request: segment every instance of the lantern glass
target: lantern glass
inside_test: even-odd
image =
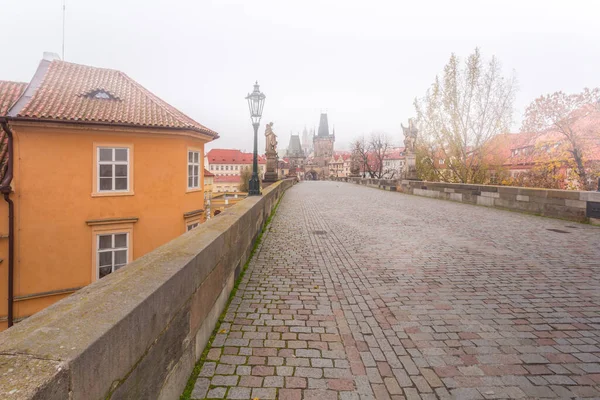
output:
[[[251,115],[251,119],[253,124],[258,124],[261,118],[265,100],[266,96],[260,92],[258,82],[256,82],[254,86],[253,92],[247,95],[246,99],[248,102],[249,110]]]

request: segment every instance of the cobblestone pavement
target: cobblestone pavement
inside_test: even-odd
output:
[[[304,182],[288,190],[229,308],[226,319],[212,345],[193,392],[193,398],[268,399],[426,399],[569,398],[600,397],[600,229],[591,226],[475,206],[382,191],[346,183],[324,182]]]

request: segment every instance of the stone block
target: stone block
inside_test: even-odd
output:
[[[450,193],[450,200],[461,202],[463,201],[463,194],[461,193]]]
[[[514,201],[513,201],[506,199],[501,198],[498,198],[494,199],[494,206],[499,207],[510,209],[514,208]]]
[[[486,197],[494,198],[498,198],[500,197],[500,193],[496,192],[485,191],[481,191],[481,196]]]
[[[529,196],[523,195],[517,195],[516,198],[517,201],[529,202]]]
[[[567,207],[580,208],[585,209],[587,205],[587,201],[577,200],[565,199],[565,204]]]
[[[494,200],[496,200],[492,197],[478,196],[476,196],[477,200],[476,199],[477,205],[489,206],[493,207],[494,205]]]
[[[589,201],[600,202],[600,192],[578,192],[579,194],[579,200],[585,201]]]
[[[60,400],[69,398],[69,375],[65,364],[57,361],[45,360],[23,354],[21,355],[0,355],[0,398],[5,399],[13,399],[18,400],[23,399]]]
[[[444,192],[449,193],[454,193],[455,191],[455,189],[451,188],[444,188]]]
[[[564,199],[579,200],[580,195],[578,191],[566,190],[552,190],[548,189],[546,197],[549,198]]]
[[[440,192],[435,190],[421,189],[416,189],[416,187],[413,191],[413,194],[426,197],[437,198],[440,196]]]

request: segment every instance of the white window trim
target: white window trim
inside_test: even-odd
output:
[[[123,267],[130,262],[130,233],[126,231],[119,231],[117,232],[97,232],[96,235],[96,274],[95,278],[96,280],[100,279],[99,275],[100,263],[100,253],[105,252],[112,252],[112,267],[111,274],[115,272],[114,267],[114,255],[115,251],[125,250],[127,262]],[[112,240],[112,248],[105,250],[100,250],[100,236],[107,236],[111,234]],[[116,248],[114,246],[115,236],[121,234],[126,234],[126,247],[122,247]]]
[[[200,181],[202,174],[200,168],[200,151],[192,149],[188,149],[187,156],[187,186],[189,190],[199,189],[202,185]],[[189,181],[190,177],[195,178],[195,175],[190,176],[189,171],[189,166],[192,166],[192,174],[193,172],[193,167],[196,166],[198,167],[198,174],[197,176],[198,180],[198,184],[199,185],[195,186],[192,179],[192,186],[189,185]],[[190,163],[189,158],[191,153],[195,155],[196,153],[198,156],[198,162],[192,161]]]
[[[194,221],[196,222],[193,222],[186,224],[186,231],[188,232],[196,228],[200,225],[200,222],[198,221]]]
[[[91,181],[91,196],[94,197],[130,196],[134,196],[134,185],[135,187],[134,171],[135,157],[133,144],[128,143],[102,142],[94,142],[92,145],[92,151],[93,157],[92,169],[93,173]],[[128,149],[128,190],[105,190],[99,191],[100,180],[99,155],[99,148],[121,148]]]
[[[125,146],[121,147],[117,146],[97,146],[96,151],[97,152],[96,157],[97,168],[96,169],[97,176],[96,177],[96,187],[97,193],[128,193],[130,190],[130,182],[131,178],[130,167],[130,148]],[[100,165],[113,165],[112,184],[113,189],[108,190],[100,188]],[[127,188],[118,190],[115,189],[116,185],[116,170],[115,165],[127,165]],[[113,154],[113,161],[100,161],[100,151],[103,149],[111,149]],[[115,161],[115,153],[116,149],[121,149],[126,150],[127,154],[127,161]]]
[[[204,167],[202,162],[203,158],[203,149],[199,147],[188,146],[186,153],[186,178],[185,187],[186,193],[199,192],[204,190]],[[189,171],[189,167],[193,165],[198,165],[198,187],[189,187],[189,177],[190,179]],[[190,153],[198,153],[198,163],[188,161]]]

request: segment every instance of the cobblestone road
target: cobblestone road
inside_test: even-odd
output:
[[[422,399],[569,398],[600,397],[600,229],[586,225],[389,192],[344,183],[326,182],[304,182],[290,189],[284,197],[260,248],[251,264],[228,311],[224,331],[216,336],[194,389],[193,398],[270,399]]]

